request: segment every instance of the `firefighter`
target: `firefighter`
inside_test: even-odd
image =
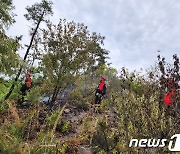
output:
[[[173,80],[175,79],[170,78],[172,79],[168,79],[167,84],[167,88],[168,92],[165,94],[164,99],[164,104],[166,104],[169,108],[171,106],[174,101],[174,98],[172,97],[174,97],[176,93],[176,89],[178,84]]]
[[[20,91],[21,91],[22,97],[22,104],[24,102],[24,98],[29,90],[30,90],[32,83],[31,75],[28,71],[25,75],[26,77],[25,83],[23,84]]]
[[[103,98],[106,93],[106,86],[105,82],[106,78],[103,76],[102,76],[99,84],[96,90],[95,95],[95,104],[101,104],[101,102]]]
[[[172,78],[169,79],[168,78],[166,84],[167,92],[164,97],[163,100],[164,98],[164,104],[168,107],[166,108],[165,109],[165,115],[167,116],[171,116],[175,117],[179,114],[177,114],[179,110],[178,111],[178,106],[175,105],[177,104],[174,104],[176,100],[176,97],[178,93],[178,90],[177,92],[179,85],[178,87],[178,83],[177,80],[176,80]]]

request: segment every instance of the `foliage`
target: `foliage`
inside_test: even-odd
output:
[[[27,99],[30,103],[31,101],[31,105],[35,105],[39,103],[40,99],[40,95],[41,97],[40,93],[40,89],[37,85],[36,87],[32,87],[27,95]]]
[[[62,133],[65,133],[69,131],[70,122],[68,121],[64,123],[61,128]]]
[[[6,33],[5,32],[5,28],[6,28],[13,24],[14,22],[12,10],[13,9],[12,2],[10,1],[5,0],[1,0],[0,5],[0,69],[1,73],[12,75],[15,71],[19,64],[19,57],[17,53],[17,49],[18,49],[20,45],[18,43],[21,38],[22,37],[16,37],[16,39],[15,39],[8,37]]]
[[[107,120],[105,119],[101,120],[103,121],[99,121],[97,128],[97,130],[94,134],[92,141],[92,144],[97,145],[93,147],[97,147],[94,150],[95,153],[103,152],[108,154],[109,153],[113,150],[118,142],[118,138],[119,138],[116,132],[118,130],[114,131],[111,129],[109,129],[109,127],[107,123]]]
[[[13,16],[14,16],[12,12],[11,12],[13,8],[12,3],[12,1],[10,0],[1,0],[0,7],[0,28],[2,31],[4,26],[6,27],[10,25],[14,22],[15,22],[13,18]]]
[[[52,112],[52,116],[51,114],[50,116],[46,118],[47,126],[51,129],[52,129],[59,114],[59,110],[56,110],[53,114]]]
[[[31,20],[32,20],[32,22],[36,24],[38,23],[40,18],[43,18],[40,20],[45,21],[46,21],[45,17],[49,16],[47,15],[51,15],[53,14],[52,7],[52,3],[51,1],[43,0],[41,3],[37,3],[33,5],[30,7],[28,7],[26,8],[28,12],[28,14],[25,14],[25,16],[28,21]]]

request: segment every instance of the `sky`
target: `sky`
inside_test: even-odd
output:
[[[180,55],[180,0],[52,0],[54,4],[53,7],[54,15],[49,19],[55,24],[57,24],[60,18],[68,21],[72,21],[83,23],[88,26],[89,31],[99,33],[106,38],[104,42],[104,48],[110,51],[109,55],[110,59],[108,61],[112,63],[112,67],[119,69],[126,66],[130,71],[144,69],[154,65],[157,61],[158,49],[161,55],[165,57],[167,61],[171,62],[173,53]],[[12,0],[15,7],[14,13],[18,15],[15,18],[16,22],[8,31],[9,36],[24,35],[22,42],[24,44],[28,44],[30,38],[29,35],[29,29],[30,23],[27,22],[23,15],[26,13],[25,7],[30,6],[36,2],[40,2],[40,0]],[[23,51],[20,52],[23,56]]]

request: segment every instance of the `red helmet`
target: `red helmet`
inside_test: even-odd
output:
[[[27,72],[26,75],[30,77],[31,76],[30,72]]]
[[[105,81],[107,79],[105,78],[107,77],[103,76],[102,75],[101,80]]]

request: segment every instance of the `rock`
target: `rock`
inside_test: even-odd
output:
[[[65,109],[64,112],[65,113],[67,114],[70,113],[70,109]]]
[[[77,116],[73,116],[75,117],[72,117],[71,121],[70,119],[71,123],[78,122],[78,120],[79,120]]]
[[[84,146],[79,146],[78,148],[78,152],[76,153],[81,154],[92,154],[92,152],[90,148],[82,147]]]

